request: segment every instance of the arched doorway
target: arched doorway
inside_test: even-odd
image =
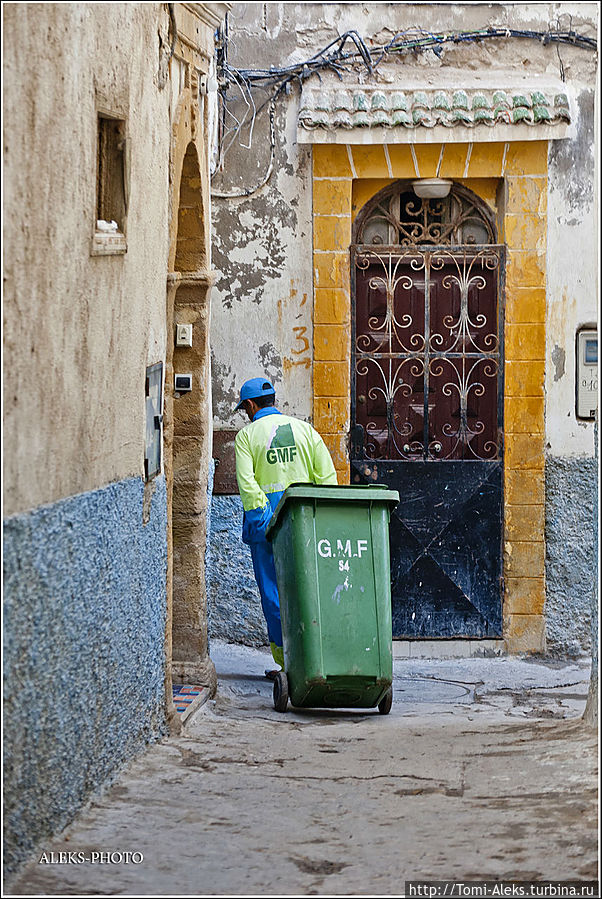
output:
[[[209,270],[208,229],[205,213],[207,197],[204,190],[197,141],[188,133],[188,141],[179,143],[174,154],[181,169],[172,224],[173,233],[167,296],[167,323],[168,343],[166,364],[165,443],[166,466],[168,470],[169,528],[168,546],[169,554],[168,589],[172,595],[171,618],[167,623],[168,656],[174,682],[191,684],[215,689],[215,669],[208,655],[205,561],[207,518],[207,490],[210,453],[209,430],[210,411],[208,330],[209,294],[213,279]],[[188,325],[184,339],[178,338],[178,325]],[[189,119],[185,114],[180,117],[187,126]]]
[[[505,247],[498,245],[494,215],[473,192],[456,184],[445,199],[419,199],[408,181],[389,185],[367,203],[356,219],[351,250],[353,305],[351,393],[352,440],[351,483],[386,483],[400,491],[401,500],[391,519],[393,634],[397,638],[500,637],[502,628],[503,349],[502,280]]]
[[[175,271],[181,273],[197,273],[205,269],[207,264],[204,231],[203,200],[201,192],[201,179],[197,148],[192,140],[187,146],[181,172],[176,248],[174,267]]]

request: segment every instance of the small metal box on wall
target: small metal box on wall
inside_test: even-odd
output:
[[[576,347],[576,416],[581,419],[592,420],[596,417],[598,405],[598,338],[597,331],[593,328],[582,328],[577,332]]]
[[[214,478],[213,493],[217,495],[238,495],[238,484],[236,478],[235,447],[235,439],[237,431],[232,429],[222,430],[215,429],[213,433],[213,457],[216,465]]]
[[[144,470],[146,481],[161,472],[162,456],[162,426],[163,416],[162,412],[163,396],[163,363],[159,362],[146,368],[145,392],[146,422]]]

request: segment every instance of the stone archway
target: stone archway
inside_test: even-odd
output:
[[[183,161],[180,182],[176,247],[174,270],[182,274],[197,273],[207,268],[207,258],[205,241],[203,200],[201,192],[201,176],[197,149],[194,141],[189,141]]]
[[[192,133],[195,116],[183,103],[175,129],[174,169],[180,171],[180,178],[175,178],[172,196],[172,241],[167,290],[167,335],[164,438],[169,510],[168,537],[168,592],[171,602],[166,629],[167,657],[174,682],[207,686],[213,693],[216,685],[215,669],[208,655],[205,567],[207,493],[210,451],[210,414],[208,326],[209,322],[209,292],[213,281],[209,268],[207,205],[204,150]],[[176,327],[179,323],[192,326],[191,345],[176,345]],[[191,374],[190,391],[175,390],[175,376],[180,373]]]

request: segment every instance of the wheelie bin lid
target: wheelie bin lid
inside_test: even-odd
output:
[[[288,502],[294,499],[324,500],[349,503],[358,502],[374,501],[387,504],[392,508],[398,504],[400,499],[398,491],[392,490],[385,484],[361,485],[322,485],[318,486],[310,483],[296,483],[290,485],[285,491],[272,515],[266,531],[266,536],[269,541]]]

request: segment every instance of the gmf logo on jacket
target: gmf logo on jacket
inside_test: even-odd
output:
[[[266,460],[269,464],[273,464],[277,462],[293,462],[297,453],[297,449],[293,434],[292,428],[290,424],[286,424],[278,427],[269,447],[266,451]]]

